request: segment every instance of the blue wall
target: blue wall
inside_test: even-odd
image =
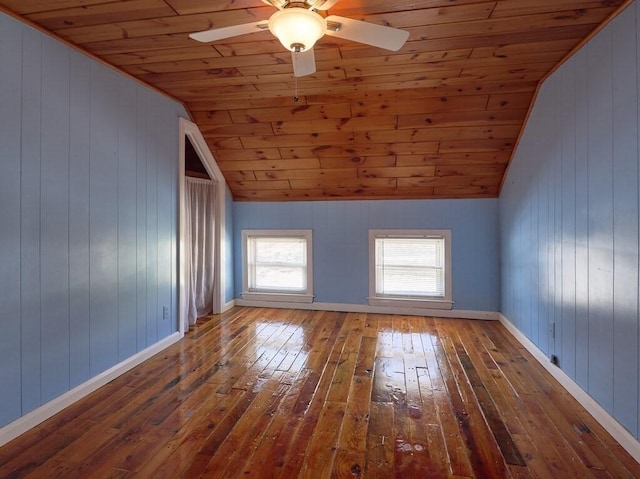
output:
[[[639,177],[638,132],[640,93],[638,81],[639,53],[638,4],[633,4],[605,28],[546,81],[541,90],[512,164],[500,200],[500,216],[502,252],[502,312],[545,353],[558,355],[561,368],[595,399],[637,438],[639,434],[640,397],[638,288],[639,264],[638,259]],[[555,321],[555,338],[548,330],[548,321]]]
[[[237,298],[242,290],[241,233],[243,229],[313,229],[314,290],[316,302],[366,304],[369,290],[368,277],[368,230],[379,228],[410,229],[452,229],[453,292],[454,310],[498,311],[500,286],[498,260],[499,256],[498,233],[498,200],[426,200],[348,201],[268,203],[236,202],[234,206],[235,290]]]
[[[176,235],[178,115],[185,112],[180,105],[145,88],[110,69],[7,16],[0,14],[0,267],[0,426],[16,419],[176,331]],[[162,306],[169,307],[169,318],[162,319]]]
[[[233,300],[235,296],[234,291],[234,259],[233,230],[233,198],[228,188],[225,187],[225,236],[224,240],[225,244],[225,255],[223,259],[224,263],[223,272],[225,279],[224,288],[225,286],[224,296],[225,302],[228,303]]]

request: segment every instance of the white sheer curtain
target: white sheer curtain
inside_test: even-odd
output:
[[[212,312],[214,277],[214,215],[215,185],[212,181],[186,177],[185,182],[185,216],[186,221],[185,244],[185,312],[184,316],[186,320],[185,329],[196,323],[197,318]]]

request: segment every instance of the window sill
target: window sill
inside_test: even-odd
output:
[[[245,300],[252,301],[267,301],[280,302],[303,303],[313,303],[314,295],[304,294],[271,293],[249,292],[243,292],[241,297]]]
[[[423,308],[434,309],[451,310],[453,306],[453,301],[447,300],[442,300],[428,299],[422,300],[414,299],[392,298],[369,297],[368,300],[370,306],[400,306],[410,308]]]

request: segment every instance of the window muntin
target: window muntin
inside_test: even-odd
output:
[[[311,302],[313,297],[312,280],[312,237],[311,230],[243,230],[243,299]]]
[[[450,230],[370,230],[370,304],[386,304],[397,301],[415,301],[429,307],[451,308],[451,287]]]

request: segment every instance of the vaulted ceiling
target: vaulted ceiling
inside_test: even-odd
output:
[[[396,53],[326,35],[316,45],[317,73],[294,79],[290,53],[267,31],[202,44],[187,37],[192,32],[268,19],[275,9],[259,0],[0,0],[3,9],[33,23],[183,102],[203,134],[236,200],[280,201],[318,199],[395,198],[467,198],[496,196],[539,82],[596,29],[630,1],[624,0],[340,0],[326,13],[404,29],[410,33],[408,42]]]

